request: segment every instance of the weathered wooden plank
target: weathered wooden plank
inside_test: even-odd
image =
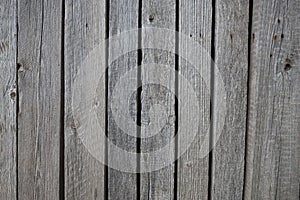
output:
[[[106,0],[65,0],[65,86],[65,195],[66,199],[104,199],[105,195],[104,191],[105,187],[104,179],[105,175],[105,167],[98,159],[105,157],[105,151],[104,138],[94,138],[101,131],[105,131],[105,123],[102,123],[105,117],[105,95],[100,96],[95,104],[101,106],[104,110],[97,117],[101,120],[102,126],[98,129],[99,121],[91,121],[94,119],[88,118],[90,113],[95,111],[96,107],[92,110],[88,110],[91,100],[96,97],[96,91],[97,85],[105,86],[105,79],[101,78],[105,73],[103,75],[103,71],[105,60],[105,47],[104,43],[105,37],[105,32]],[[79,100],[84,107],[79,108],[74,106],[79,102],[75,100]],[[94,140],[100,144],[92,146]],[[84,144],[84,139],[88,140]],[[93,156],[96,156],[96,160]]]
[[[220,136],[212,152],[212,162],[211,199],[242,199],[243,193],[244,171],[245,147],[246,123],[247,91],[248,67],[248,33],[249,11],[249,2],[244,0],[235,1],[221,0],[217,0],[215,6],[215,63],[223,79],[226,95],[226,99],[227,109],[225,115],[225,123]],[[215,76],[214,85],[215,89],[214,96],[215,101],[223,98],[216,90],[221,82]],[[218,132],[213,131],[213,143],[217,141]],[[219,123],[218,119],[213,116],[213,124]],[[221,108],[213,107],[214,111]]]
[[[61,19],[62,7],[61,1],[57,0],[52,0],[32,1],[27,0],[18,2],[18,61],[19,65],[18,78],[19,100],[18,125],[18,199],[59,199],[59,158],[60,128],[61,62]]]
[[[137,107],[135,94],[129,94],[133,95],[132,102],[125,97],[130,90],[132,81],[137,84],[137,72],[135,71],[131,79],[118,86],[117,85],[121,78],[135,68],[136,70],[138,63],[138,56],[137,54],[138,42],[137,38],[133,38],[126,40],[126,44],[117,46],[109,45],[109,51],[108,60],[109,60],[108,73],[108,139],[120,148],[127,152],[135,153],[137,150],[137,145],[135,135],[137,130],[136,129],[135,123],[127,123],[127,129],[123,129],[121,125],[113,116],[112,109],[116,109],[124,113],[126,108],[127,109],[131,110],[132,118],[120,119],[123,120],[136,120],[136,108],[127,107],[123,108],[118,105],[111,105],[113,95],[113,91],[116,90],[122,91],[124,93],[118,93],[118,99],[128,102],[127,106]],[[138,28],[138,0],[110,0],[109,13],[109,35],[112,41],[116,41],[114,39],[118,34]],[[108,199],[136,199],[137,195],[137,174],[122,172],[108,167]],[[123,155],[115,154],[112,148],[108,147],[108,163],[114,163],[120,160],[128,161],[130,159],[119,157]],[[137,162],[129,163],[123,162],[124,166],[130,164],[130,168],[136,169],[137,165]],[[134,51],[126,52],[127,47],[134,47]],[[121,56],[117,56],[118,52],[123,52]],[[129,129],[132,133],[126,133]],[[119,86],[123,88],[115,88]],[[123,168],[128,168],[128,166]]]
[[[212,58],[206,56],[209,55],[211,50],[212,6],[211,1],[180,1],[179,26],[179,32],[185,35],[185,37],[179,37],[179,49],[188,49],[183,54],[179,54],[179,75],[185,78],[193,87],[193,89],[186,88],[182,82],[178,83],[180,99],[188,104],[188,111],[182,109],[180,101],[179,104],[179,119],[181,112],[195,113],[192,100],[186,98],[192,93],[196,93],[199,106],[202,118],[198,121],[199,131],[187,152],[182,155],[178,161],[178,178],[177,199],[208,199],[209,159],[208,155],[200,155],[201,148],[204,148],[204,136],[209,133],[210,103],[210,82],[204,82],[202,76],[208,76],[209,81],[211,73],[205,74],[205,68],[210,68]],[[182,140],[185,140],[187,136],[183,131],[178,133],[178,152],[180,153],[184,148]],[[199,47],[208,52],[207,54],[201,53],[201,49],[198,48],[194,49],[193,46],[188,47],[189,41],[195,41],[199,43]],[[194,56],[196,51],[202,56],[195,59],[196,62],[191,65],[190,60]],[[182,126],[187,126],[186,122],[183,124],[179,123],[179,130],[184,129]],[[189,119],[183,119],[187,121],[193,121],[192,115],[188,115]]]
[[[0,3],[0,79],[0,92],[1,90],[0,99],[0,199],[16,199],[16,134],[16,102],[17,96],[16,73],[16,32],[17,34],[16,25],[16,0],[6,0]]]
[[[150,70],[147,66],[141,68],[141,79],[143,86],[141,96],[142,111],[141,112],[141,122],[142,126],[141,131],[142,136],[152,136],[152,137],[141,139],[141,152],[144,153],[156,151],[169,144],[175,133],[175,95],[171,91],[175,92],[175,56],[171,51],[175,52],[176,8],[176,2],[171,0],[162,1],[158,0],[150,0],[142,2],[142,28],[162,28],[174,31],[174,34],[169,36],[163,35],[155,35],[155,31],[151,35],[151,32],[142,31],[142,64],[144,65],[153,63],[167,65],[169,69],[163,69],[157,65],[155,69]],[[141,174],[141,190],[140,199],[174,199],[174,163],[159,170]],[[141,171],[151,170],[151,167],[165,161],[157,159],[148,164],[143,164],[148,162],[148,156],[141,156]],[[167,51],[157,49],[147,49],[145,48],[158,43],[171,49]],[[157,124],[161,116],[165,116],[165,120],[162,129],[157,129],[154,124]],[[175,150],[174,144],[168,151],[170,160],[174,158]],[[152,79],[161,80],[156,84],[150,84]],[[154,109],[155,113],[151,114],[150,109]],[[153,125],[153,129],[146,128]],[[163,82],[168,84],[163,87]],[[157,104],[161,105],[157,107]]]
[[[246,182],[245,199],[299,199],[299,163],[300,103],[300,93],[299,89],[300,81],[300,50],[299,18],[300,2],[296,0],[288,1],[264,1],[254,0],[253,29],[251,48],[250,100],[247,154]]]

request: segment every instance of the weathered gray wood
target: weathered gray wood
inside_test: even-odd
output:
[[[16,102],[17,96],[16,73],[16,31],[16,0],[5,0],[0,3],[0,80],[0,154],[0,199],[16,199],[16,128]]]
[[[241,0],[237,1],[217,0],[215,14],[216,14],[215,25],[215,60],[216,66],[219,70],[223,80],[226,93],[226,97],[227,109],[225,117],[225,123],[218,141],[212,152],[212,176],[211,199],[242,199],[243,194],[244,172],[245,146],[246,124],[247,93],[248,61],[248,32],[249,10],[249,1]],[[221,82],[215,78],[214,82],[215,88],[215,92]],[[219,93],[214,92],[214,100],[222,98]],[[218,133],[213,131],[213,140],[216,141]],[[217,118],[213,117],[214,124],[218,123]],[[214,110],[221,109],[214,106]]]
[[[130,134],[126,132],[127,130],[122,129],[112,114],[112,109],[121,109],[119,110],[127,109],[131,110],[132,118],[124,119],[121,120],[136,120],[136,103],[136,97],[131,99],[134,102],[128,102],[128,106],[131,105],[134,107],[118,108],[119,105],[112,105],[116,108],[111,107],[112,97],[115,87],[120,79],[138,65],[137,58],[138,60],[137,52],[138,44],[137,40],[131,40],[126,41],[128,45],[122,46],[115,46],[109,45],[109,54],[108,59],[111,64],[108,69],[108,139],[125,151],[135,153],[137,150],[136,138],[131,134],[136,135],[136,130],[135,123],[126,125],[131,127],[127,127],[132,133]],[[138,28],[138,0],[110,0],[109,27],[109,35],[112,39],[119,33],[128,31]],[[108,199],[136,199],[137,193],[137,175],[133,173],[128,173],[109,168],[108,171]],[[123,89],[117,88],[124,93],[119,93],[118,97],[122,101],[129,101],[125,97],[129,91],[130,85],[129,80],[119,86]],[[112,150],[108,146],[108,162],[111,162],[121,160],[130,160],[128,159],[120,158],[120,155],[115,155]],[[125,53],[119,57],[115,61],[116,53],[122,50],[126,52],[127,46],[133,46],[135,51]],[[136,169],[137,163],[124,163],[124,165],[131,164],[130,168]],[[137,72],[130,81],[137,83]]]
[[[296,0],[288,1],[264,1],[254,0],[253,29],[251,48],[250,100],[247,152],[246,184],[245,199],[287,199],[294,200],[299,199],[299,186],[300,176],[299,164],[300,103],[300,93],[299,89],[300,83],[300,50],[299,18],[300,2]]]
[[[167,65],[170,68],[163,73],[161,73],[159,65],[155,71],[147,71],[147,67],[141,67],[141,78],[143,86],[142,90],[141,99],[142,106],[141,121],[142,125],[141,134],[146,136],[155,134],[155,136],[141,140],[141,152],[143,153],[156,151],[168,144],[174,136],[175,132],[175,95],[170,91],[175,89],[175,56],[173,53],[157,49],[143,49],[142,56],[142,65],[153,63],[155,63]],[[140,199],[174,199],[174,163],[160,170],[141,174],[141,190]],[[150,0],[148,1],[143,1],[142,8],[142,27],[163,28],[175,31],[176,7],[176,2],[171,0],[162,1],[158,0]],[[143,30],[142,37],[142,48],[148,47],[144,44],[159,43],[167,43],[162,46],[167,46],[175,52],[175,33],[172,37],[162,35],[158,36],[147,34],[146,35]],[[162,129],[155,133],[151,130],[147,129],[146,127],[157,122],[156,117],[160,117],[160,114],[154,112],[154,117],[150,119],[150,108],[156,106],[157,103],[166,110],[159,110],[165,115],[167,120]],[[149,165],[145,165],[142,163],[147,162],[148,157],[142,156],[141,159],[141,170],[143,171],[163,160],[158,160],[154,161]],[[154,85],[149,83],[149,80],[154,77],[162,82],[167,82],[169,85],[163,86],[158,83]],[[175,150],[175,146],[171,146],[169,158],[174,158]],[[166,40],[162,40],[163,37],[167,37]]]
[[[114,89],[121,77],[138,65],[137,51],[127,53],[115,60],[115,55],[129,46],[138,47],[137,40],[128,40],[128,44],[118,49],[108,46],[108,56],[103,42],[106,34],[106,23],[108,23],[110,37],[125,31],[138,27],[139,0],[109,0],[109,14],[106,9],[106,0],[65,0],[65,41],[62,40],[62,2],[57,0],[28,1],[4,0],[0,4],[0,109],[0,199],[16,199],[18,194],[18,199],[59,199],[61,173],[60,168],[61,106],[61,80],[65,78],[65,199],[105,199],[105,184],[108,184],[108,199],[137,199],[137,175],[118,171],[109,167],[106,182],[104,165],[95,159],[80,137],[84,122],[80,116],[90,110],[73,110],[73,95],[75,90],[83,104],[89,105],[91,99],[89,94],[94,95],[94,85],[101,85],[105,91],[105,74],[90,76],[90,68],[83,62],[92,51],[100,63],[112,62],[108,69],[108,136],[111,142],[128,152],[137,152],[136,138],[127,134],[113,116],[110,106]],[[211,35],[212,19],[212,1],[193,1],[179,1],[179,31],[196,41],[210,53],[211,39],[215,37],[215,60],[224,82],[227,95],[227,109],[224,128],[212,153],[211,191],[209,191],[209,158],[200,156],[203,139],[209,120],[210,83],[202,81],[202,65],[210,65],[210,58],[203,56],[195,66],[183,59],[194,54],[195,49],[187,48],[186,55],[179,55],[179,75],[187,78],[196,92],[199,101],[201,118],[199,136],[188,150],[178,161],[177,180],[174,180],[174,165],[153,172],[141,174],[140,199],[173,199],[176,194],[178,199],[206,199],[211,192],[211,199],[299,199],[300,172],[299,168],[300,130],[300,33],[299,15],[300,5],[299,0],[254,0],[253,31],[251,35],[251,64],[248,72],[248,41],[249,1],[216,0],[215,36]],[[155,130],[145,128],[156,123],[154,117],[162,117],[150,112],[155,107],[162,111],[168,120],[161,132],[152,137],[141,140],[141,152],[152,152],[168,145],[175,133],[175,95],[169,90],[175,90],[175,55],[170,52],[154,49],[142,49],[142,64],[156,63],[168,65],[171,70],[165,70],[160,66],[150,73],[145,67],[141,69],[143,87],[141,97],[142,109],[141,113],[142,135],[153,135]],[[171,0],[150,0],[142,2],[142,28],[152,27],[167,28],[175,31],[176,2]],[[169,48],[175,50],[175,36],[162,35],[158,37],[144,30],[142,34],[142,48],[150,44],[166,42]],[[94,103],[103,107],[97,114],[101,124],[105,126],[105,96],[102,92]],[[137,101],[133,92],[129,108],[132,121],[137,120]],[[149,157],[141,156],[141,167],[142,172],[163,161],[158,159],[149,165],[144,164]],[[194,91],[186,88],[179,79],[179,95],[187,96]],[[108,148],[108,161],[128,159],[115,154]],[[61,78],[62,70],[62,42],[65,44],[65,76]],[[153,77],[167,83],[167,87],[148,83]],[[123,93],[118,94],[121,99],[126,96],[130,83],[121,84]],[[248,73],[250,77],[249,101],[247,118],[247,91]],[[97,148],[105,156],[104,144],[100,142]],[[179,49],[187,44],[187,39],[178,41]],[[179,132],[178,145],[185,138],[184,133]],[[169,158],[174,160],[175,149],[172,145]],[[136,76],[130,76],[131,81],[138,83],[138,74],[135,70]],[[177,194],[174,193],[174,181],[177,181]],[[77,76],[85,74],[78,85]],[[244,180],[245,155],[246,159],[246,180]],[[215,90],[214,99],[221,97]],[[221,82],[215,78],[215,88]],[[90,130],[100,131],[96,125]],[[137,128],[129,127],[134,134]],[[19,114],[16,106],[19,98]],[[213,132],[213,141],[218,133]],[[245,140],[246,128],[249,136]],[[17,42],[17,21],[19,34]],[[180,101],[178,110],[180,119]]]
[[[90,129],[83,127],[80,133],[81,124],[88,123],[89,119],[82,120],[82,115],[86,116],[91,110],[73,110],[72,98],[74,93],[81,100],[82,104],[88,106],[91,99],[91,95],[95,95],[95,89],[97,84],[105,86],[105,79],[100,79],[104,74],[97,74],[97,71],[91,72],[91,66],[88,65],[96,59],[99,68],[104,67],[105,59],[105,46],[103,42],[105,39],[105,32],[106,0],[66,0],[65,3],[66,10],[65,11],[66,18],[65,23],[65,195],[66,199],[104,199],[105,194],[104,191],[105,187],[104,178],[105,169],[103,164],[93,157],[96,154],[90,154],[90,150],[89,142],[94,139],[98,142],[97,138],[89,138],[89,136],[95,136],[88,131],[94,130],[95,134],[100,133],[100,129],[95,129],[98,121],[92,123]],[[99,97],[98,102],[99,106],[105,107],[105,95]],[[99,143],[98,154],[105,154],[104,147],[106,146]],[[105,118],[105,112],[101,112],[98,117],[103,121]],[[83,140],[86,135],[90,140],[86,141],[88,146],[84,146]],[[92,57],[87,58],[92,52]],[[105,140],[100,138],[100,143]],[[97,76],[90,75],[96,73]],[[105,129],[105,125],[100,128]],[[84,84],[89,83],[90,85]]]
[[[27,0],[18,2],[18,61],[19,65],[18,78],[19,100],[18,125],[18,199],[59,199],[59,160],[60,128],[61,62],[61,33],[62,7],[61,1],[57,0],[50,0],[34,1]]]
[[[180,1],[179,12],[179,32],[187,37],[179,37],[179,49],[187,49],[184,55],[179,55],[179,76],[185,77],[193,87],[193,91],[184,87],[182,83],[179,80],[179,94],[184,99],[184,103],[188,103],[189,112],[194,112],[191,100],[187,99],[188,94],[196,92],[198,102],[203,118],[200,119],[199,124],[199,132],[190,147],[185,154],[182,155],[178,161],[178,178],[177,199],[208,199],[209,159],[208,154],[202,158],[200,154],[201,149],[204,145],[204,136],[209,133],[210,97],[210,82],[205,83],[202,76],[208,76],[210,81],[210,74],[204,74],[204,70],[207,65],[210,69],[212,59],[203,54],[197,60],[198,62],[193,66],[189,65],[190,60],[184,60],[194,55],[196,50],[200,53],[201,49],[195,49],[191,47],[185,47],[189,43],[185,40],[193,40],[199,43],[199,46],[207,51],[209,56],[211,49],[212,6],[211,1]],[[181,145],[181,140],[185,139],[186,135],[184,132],[178,132],[178,148],[180,153]],[[181,112],[181,105],[179,102],[179,116]],[[191,118],[183,120],[192,121],[194,120]],[[179,126],[184,126],[188,124],[179,124]],[[182,112],[186,112],[184,109]]]

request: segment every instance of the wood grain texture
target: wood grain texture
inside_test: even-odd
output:
[[[1,0],[0,8],[0,199],[18,199],[22,200],[47,199],[82,199],[122,199],[217,199],[279,199],[298,200],[300,193],[300,39],[300,0],[214,0],[193,0],[146,0]],[[99,133],[106,132],[110,142],[134,156],[136,152],[148,153],[157,151],[171,143],[176,131],[189,125],[180,123],[182,119],[194,122],[194,109],[190,97],[195,92],[200,108],[199,133],[187,151],[179,158],[176,173],[174,163],[154,172],[153,167],[168,161],[158,156],[153,159],[146,154],[139,156],[132,163],[126,162],[133,158],[117,154]],[[225,124],[219,137],[215,128],[211,130],[212,144],[217,141],[210,158],[202,155],[204,137],[211,122],[215,126],[221,118],[220,109],[216,99],[223,98],[217,89],[222,81],[216,77],[217,68],[222,76],[226,92],[226,103]],[[160,28],[175,31],[170,35],[166,34],[160,35],[145,29],[129,39],[105,43],[106,36],[112,38],[140,26],[144,28]],[[168,159],[173,161],[180,150],[185,147],[182,143],[188,133],[179,131],[177,144],[166,149]],[[120,167],[150,171],[139,175],[104,167],[103,158],[111,164],[119,160]],[[130,116],[121,120],[141,121],[141,127],[137,129],[132,123],[125,124],[125,129],[116,118],[114,111],[124,112],[123,108],[129,110]],[[191,40],[199,43],[208,53],[198,56],[197,49],[188,45]],[[120,91],[117,95],[119,101],[126,101],[128,108],[114,104],[116,88]],[[216,59],[212,72],[204,67],[212,65],[209,53]],[[136,87],[141,81],[143,90],[132,90],[132,82]],[[148,48],[152,46],[168,47],[170,51]],[[176,28],[187,37],[175,36]],[[190,83],[192,90],[182,81],[182,77]],[[97,115],[97,120],[89,118],[91,112]],[[174,53],[178,47],[180,53],[177,58]],[[139,141],[135,136],[147,136]],[[134,69],[142,63],[140,71]],[[178,89],[177,102],[174,93]],[[124,76],[126,81],[119,85]],[[64,142],[61,136],[64,129]],[[105,72],[106,63],[110,64]],[[156,64],[154,69],[149,64]],[[133,51],[125,52],[132,47]],[[179,73],[176,77],[175,68]],[[188,115],[181,114],[188,111]]]
[[[129,91],[130,86],[129,82],[133,81],[133,82],[137,83],[137,73],[133,74],[131,81],[127,80],[124,84],[121,84],[119,90],[123,92],[118,94],[119,101],[128,101],[128,107],[124,108],[118,108],[119,105],[115,105],[115,108],[111,107],[113,92],[117,84],[124,75],[134,68],[136,69],[138,64],[138,58],[137,51],[138,45],[137,38],[127,39],[127,43],[125,46],[121,45],[117,46],[109,45],[109,54],[108,58],[110,65],[108,69],[108,139],[125,151],[135,153],[137,150],[137,141],[135,137],[126,133],[126,130],[122,129],[112,114],[112,109],[130,109],[132,119],[121,119],[124,120],[136,120],[136,94],[130,94],[132,102],[125,97]],[[138,0],[110,0],[109,19],[109,36],[113,38],[119,33],[128,31],[138,28]],[[133,173],[128,173],[109,168],[108,171],[108,199],[136,199],[137,195],[137,175]],[[122,158],[118,155],[114,154],[112,150],[108,146],[108,162],[111,162],[120,160],[124,160],[124,165],[130,165],[130,168],[136,169],[138,163],[125,163],[130,159]],[[135,47],[135,51],[128,52],[114,60],[113,59],[120,50],[125,52],[129,45]],[[137,131],[135,125],[126,128],[132,132],[131,134],[135,135]],[[128,122],[127,126],[131,126]]]
[[[96,134],[101,131],[96,127],[97,122],[89,124],[93,126],[83,130],[83,132],[79,132],[82,124],[91,122],[82,116],[89,114],[90,110],[73,110],[72,105],[72,94],[77,95],[76,98],[80,99],[83,104],[88,106],[91,95],[95,95],[97,84],[105,86],[105,79],[100,79],[103,74],[97,74],[97,76],[90,75],[98,72],[89,71],[91,66],[85,64],[86,60],[90,65],[92,61],[97,61],[99,67],[104,66],[99,64],[105,63],[105,46],[103,42],[105,39],[105,27],[106,5],[105,0],[66,0],[65,3],[65,87],[65,199],[104,199],[105,195],[104,191],[105,187],[104,165],[93,157],[86,147],[92,148],[89,146],[84,146],[82,138],[79,134],[84,137],[92,136],[88,131],[92,130]],[[105,94],[98,99],[99,106],[105,106]],[[99,154],[105,154],[105,145],[99,144]],[[104,120],[105,118],[105,112],[101,112],[97,117]],[[93,57],[86,57],[91,54]],[[105,130],[104,125],[101,129]],[[87,121],[79,121],[83,119]],[[90,58],[96,60],[89,60]],[[79,79],[80,75],[82,79]],[[102,71],[102,69],[97,70]]]
[[[210,69],[212,59],[203,54],[197,60],[194,66],[191,67],[190,60],[183,59],[194,56],[197,50],[199,54],[201,49],[196,49],[186,46],[189,42],[185,40],[193,40],[199,43],[199,46],[207,51],[209,55],[211,48],[212,9],[212,5],[211,1],[180,1],[179,12],[179,32],[188,38],[179,38],[179,49],[188,49],[183,55],[179,54],[179,76],[183,76],[194,88],[191,90],[185,87],[179,80],[179,95],[182,95],[185,103],[189,103],[189,112],[194,112],[191,100],[185,98],[189,95],[187,94],[196,93],[199,107],[203,117],[198,123],[199,127],[199,132],[188,150],[182,155],[178,161],[178,178],[177,199],[208,199],[209,159],[208,155],[203,158],[200,157],[201,148],[204,141],[203,139],[204,135],[208,134],[210,110],[210,82],[205,83],[202,76],[210,76],[210,73],[204,75],[204,70],[207,65]],[[186,135],[183,131],[178,133],[178,151],[180,152],[182,141]],[[181,111],[181,105],[179,102],[179,119],[181,112],[186,112],[185,110]],[[184,119],[184,120],[193,121],[193,119]],[[181,126],[185,126],[186,124],[178,125]]]
[[[242,199],[243,194],[244,172],[246,122],[248,67],[248,33],[249,11],[249,1],[241,0],[237,1],[217,0],[215,6],[215,58],[216,67],[218,68],[223,79],[226,95],[227,108],[225,118],[225,123],[220,136],[212,152],[212,162],[211,199]],[[214,79],[214,87],[218,87],[220,80]],[[214,93],[214,99],[218,98],[222,98],[219,93]],[[216,135],[220,133],[213,132],[213,140],[217,140]],[[217,122],[215,116],[213,118],[215,125]],[[214,110],[219,109],[217,106]]]
[[[17,94],[16,71],[16,35],[17,31],[16,28],[16,0],[6,0],[0,3],[0,79],[0,149],[0,199],[16,199],[17,195],[16,190],[16,151],[16,114]]]
[[[18,55],[17,60],[19,64],[18,77],[19,101],[18,124],[18,199],[59,199],[59,160],[60,128],[61,62],[61,17],[62,10],[61,1],[57,0],[50,0],[34,1],[27,0],[18,2]]]
[[[171,92],[175,87],[175,55],[170,52],[157,49],[143,49],[142,56],[142,65],[154,63],[167,65],[170,68],[162,73],[159,66],[155,71],[149,71],[144,67],[141,68],[141,78],[143,86],[141,96],[142,111],[141,116],[141,122],[142,126],[141,130],[141,134],[147,136],[156,134],[155,135],[141,140],[141,152],[143,153],[155,151],[160,149],[166,145],[169,144],[175,133],[175,95]],[[141,174],[141,190],[140,199],[174,199],[174,163],[160,170]],[[175,31],[176,23],[176,6],[175,1],[169,0],[164,1],[156,0],[151,0],[147,1],[143,1],[142,8],[142,28],[162,28]],[[150,109],[158,104],[160,105],[159,110],[162,106],[165,109],[159,111],[164,113],[167,120],[163,128],[156,133],[151,130],[145,128],[151,124],[155,124],[158,119],[158,113],[154,113],[151,118],[150,113]],[[155,35],[147,34],[147,35],[142,32],[142,48],[145,48],[146,44],[164,42],[169,49],[175,49],[175,34],[163,41]],[[143,171],[163,160],[158,160],[154,161],[149,165],[142,164],[147,162],[148,157],[142,156],[141,159],[141,170]],[[151,78],[155,78],[164,82],[169,83],[165,87],[159,84],[148,84]],[[175,147],[171,146],[169,150],[169,157],[170,159],[174,158],[175,151]]]
[[[246,182],[245,199],[287,199],[294,200],[299,199],[299,183],[300,177],[299,163],[300,103],[300,56],[299,52],[300,36],[299,32],[300,28],[299,18],[300,2],[296,0],[288,1],[262,1],[254,0],[253,28],[251,48],[250,99],[247,156]]]

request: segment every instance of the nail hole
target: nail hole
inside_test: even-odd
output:
[[[149,17],[149,21],[152,22],[153,22],[154,18],[154,15],[150,15]]]
[[[281,22],[279,18],[278,21],[279,24]]]
[[[270,54],[270,58],[271,57],[274,55]]]
[[[281,34],[281,39],[285,38],[284,37],[284,34]]]
[[[11,92],[10,95],[11,99],[13,99],[14,100],[16,96],[16,92]]]
[[[19,72],[23,72],[24,70],[23,66],[19,63],[17,63],[17,71]]]
[[[17,63],[17,70],[19,70],[22,66],[20,63]]]
[[[289,71],[292,67],[289,63],[285,65],[284,69],[285,71]]]
[[[192,34],[190,34],[190,37],[192,37]]]

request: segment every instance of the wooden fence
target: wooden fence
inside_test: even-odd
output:
[[[253,199],[257,200],[278,199],[299,200],[300,170],[300,53],[300,0],[294,0],[128,0],[1,0],[0,5],[0,194],[0,200],[17,199],[21,200],[46,199],[183,199]],[[215,125],[222,117],[225,123],[220,133],[210,128],[208,148],[214,146],[210,153],[200,158],[201,145],[199,141],[194,142],[180,158],[174,161],[181,149],[180,141],[186,138],[185,132],[179,132],[175,144],[169,146],[168,155],[174,162],[159,169],[141,173],[129,173],[105,165],[92,155],[80,137],[80,132],[85,114],[73,108],[74,90],[80,102],[88,107],[90,102],[89,91],[93,89],[98,91],[98,85],[105,89],[97,97],[96,107],[101,105],[105,108],[96,114],[108,138],[119,148],[132,153],[149,153],[169,144],[176,132],[185,126],[180,123],[181,103],[169,89],[188,96],[192,91],[186,88],[176,71],[187,78],[196,92],[196,96],[201,104],[199,114],[201,123]],[[130,108],[132,120],[139,125],[130,127],[134,136],[151,135],[151,129],[142,128],[146,124],[150,124],[151,106],[160,104],[169,120],[157,135],[147,138],[132,137],[121,129],[113,116],[113,111],[119,108],[111,106],[115,86],[124,74],[140,65],[154,62],[166,65],[172,70],[150,72],[142,67],[121,86],[124,93],[119,93],[120,97],[127,95],[129,83],[135,82],[139,88],[131,94]],[[192,61],[181,58],[194,55],[194,49],[185,48],[185,55],[173,54],[183,48],[189,41],[198,41],[211,57],[200,55],[199,65],[212,65],[205,82],[187,67]],[[127,46],[103,42],[116,35],[143,27],[133,38],[127,40],[128,46],[135,47],[135,51],[130,51],[115,59],[119,51],[125,51]],[[90,67],[83,64],[91,53],[100,63],[110,64],[106,71],[98,77],[97,70],[91,75]],[[117,155],[108,146],[107,141],[97,146],[104,154],[99,156],[107,163],[128,158]],[[216,73],[221,75],[225,92],[226,112],[220,117],[218,99],[222,98]],[[123,167],[149,170],[148,157],[135,154],[136,166]],[[174,31],[174,35],[155,35],[143,30],[147,28],[162,28]],[[167,41],[168,51],[148,48],[158,41]],[[148,84],[152,77],[167,83],[167,87],[157,84]],[[183,119],[193,123],[192,114]],[[81,83],[75,82],[78,74],[82,75]],[[189,106],[186,113],[193,113],[193,107]],[[187,39],[182,39],[175,31],[185,35]],[[160,164],[160,159],[152,161],[153,165]]]

